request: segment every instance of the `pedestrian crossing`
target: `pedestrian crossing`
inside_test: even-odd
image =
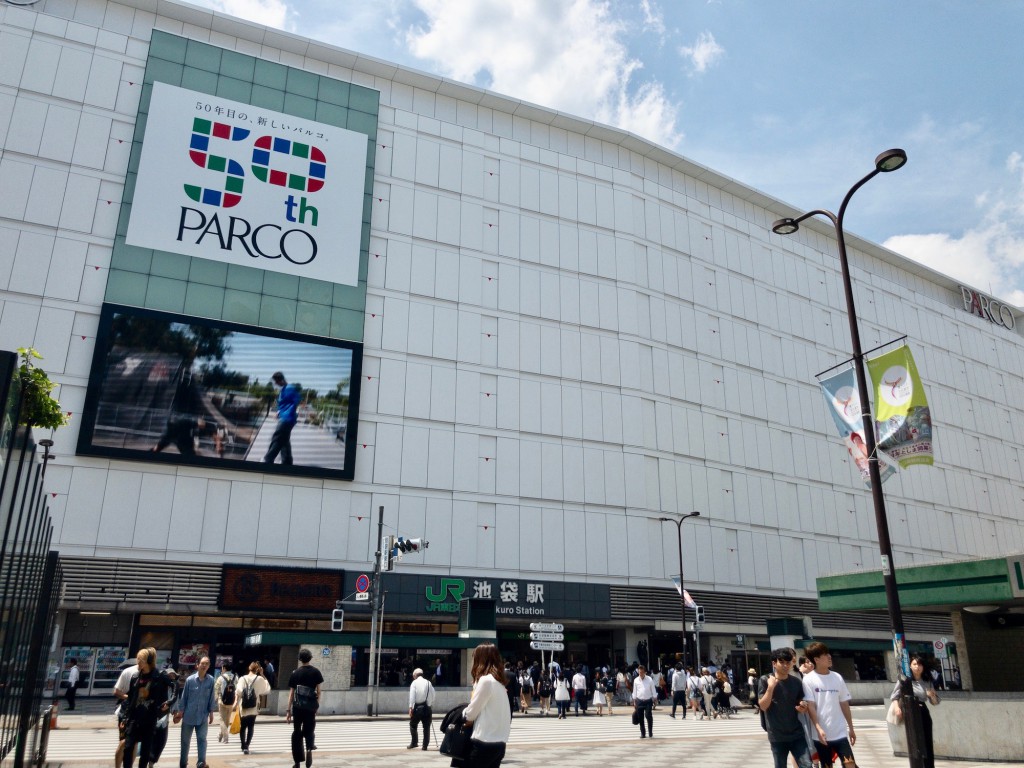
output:
[[[631,723],[631,707],[620,707],[613,714],[577,716],[570,714],[565,720],[533,714],[515,715],[509,745],[549,745],[602,742],[635,742],[639,735],[639,728]],[[410,741],[408,720],[391,716],[377,718],[321,718],[316,729],[318,756],[340,753],[404,750]],[[747,709],[729,719],[699,720],[669,717],[670,708],[662,706],[654,712],[654,739],[695,740],[746,737],[764,737],[757,714]],[[110,763],[118,740],[113,723],[105,727],[60,729],[51,733],[47,757],[51,763]],[[250,751],[252,756],[289,753],[292,728],[283,718],[265,716],[258,718]],[[232,736],[230,744],[217,743],[218,726],[210,727],[207,754],[208,759],[241,757],[238,736]],[[173,726],[160,764],[173,764],[177,757],[180,734],[179,727]],[[884,721],[857,721],[858,731],[885,728]],[[431,751],[438,749],[440,714],[434,717]],[[194,760],[197,749],[193,738],[192,755]]]

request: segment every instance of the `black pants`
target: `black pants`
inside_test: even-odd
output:
[[[293,464],[290,440],[290,435],[295,425],[294,421],[290,423],[279,422],[272,436],[269,448],[263,460],[266,463],[273,463],[280,452],[282,465],[291,465]]]
[[[502,762],[506,749],[506,744],[502,742],[491,743],[471,740],[471,746],[468,758],[463,761],[463,768],[497,768]]]
[[[637,700],[636,705],[637,709],[640,714],[640,727],[642,738],[649,733],[653,737],[653,717],[652,713],[653,705],[653,700]],[[645,728],[645,719],[646,721],[646,731]]]
[[[151,745],[150,752],[151,758],[150,762],[154,763],[158,762],[167,743],[168,737],[168,731],[169,727],[159,727],[155,729]]]
[[[432,711],[430,707],[426,706],[417,706],[413,708],[413,713],[410,720],[411,740],[411,746],[417,746],[418,736],[418,724],[423,723],[423,749],[427,749],[429,745],[431,724],[432,722]]]
[[[316,712],[311,710],[293,710],[293,732],[291,738],[291,748],[294,765],[302,764],[305,756],[304,749],[311,750],[314,744],[314,737],[316,721]]]
[[[685,690],[678,690],[673,692],[672,701],[673,701],[672,708],[673,717],[676,713],[677,706],[682,706],[682,718],[686,718],[687,705],[686,694]]]
[[[914,699],[914,704],[917,708],[921,719],[924,736],[924,740],[922,746],[922,755],[925,768],[935,768],[934,746],[933,739],[933,722],[927,704]]]
[[[136,746],[139,746],[140,758],[140,768],[144,768],[151,760],[155,723],[147,723],[143,724],[135,723],[128,726],[126,733],[125,746],[122,759],[122,768],[132,768],[134,760]]]
[[[70,711],[75,710],[77,686],[70,686],[66,689],[65,696],[68,705],[67,709]]]
[[[583,689],[574,689],[574,703],[577,716],[581,707],[586,715],[587,707],[587,692]]]
[[[241,726],[240,733],[241,749],[245,750],[249,748],[252,738],[254,730],[254,726],[257,715],[241,716]]]

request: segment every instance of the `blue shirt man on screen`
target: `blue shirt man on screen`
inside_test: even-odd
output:
[[[269,448],[263,459],[264,463],[273,463],[280,453],[282,465],[292,465],[293,461],[290,440],[290,435],[297,421],[297,409],[300,402],[300,390],[295,384],[288,384],[282,372],[278,371],[272,375],[272,381],[279,391],[277,402],[278,416],[278,424],[272,436]]]

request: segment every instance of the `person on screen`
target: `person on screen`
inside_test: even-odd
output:
[[[202,417],[196,418],[189,416],[169,417],[164,431],[161,435],[156,446],[150,449],[154,452],[159,452],[172,443],[176,446],[180,454],[188,456],[195,456],[195,438],[205,430],[206,424]]]
[[[273,463],[280,453],[282,465],[292,465],[293,461],[290,441],[290,435],[297,421],[297,412],[300,401],[300,390],[295,384],[288,384],[283,373],[277,370],[272,376],[273,383],[279,390],[277,402],[278,416],[278,424],[272,436],[269,448],[263,459],[264,463]]]

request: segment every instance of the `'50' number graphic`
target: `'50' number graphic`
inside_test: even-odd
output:
[[[324,185],[326,174],[326,158],[323,152],[315,146],[268,135],[264,135],[254,140],[250,170],[259,181],[306,193],[318,192]],[[245,172],[241,164],[233,159],[210,153],[210,144],[213,138],[232,142],[245,141],[252,131],[223,123],[194,117],[189,154],[193,162],[202,168],[224,174],[223,190],[186,184],[184,189],[189,198],[198,203],[227,208],[234,207],[241,201],[245,177]],[[275,154],[308,160],[308,173],[303,175],[272,169],[271,162]]]

